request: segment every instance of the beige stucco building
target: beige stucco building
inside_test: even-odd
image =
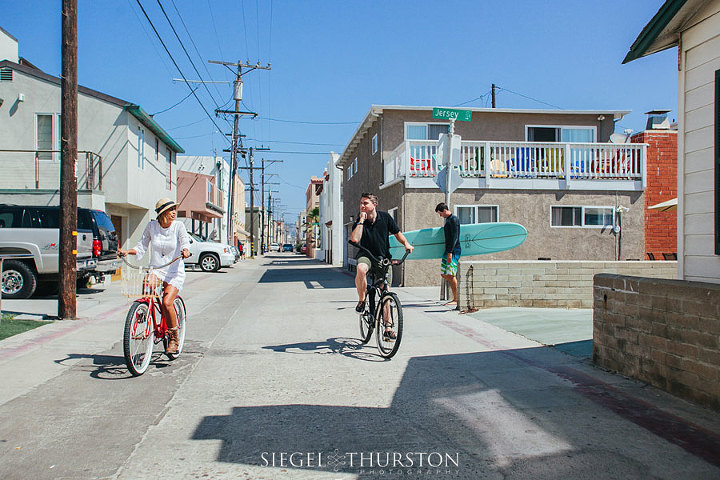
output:
[[[459,162],[455,167],[462,179],[458,189],[452,193],[450,205],[463,224],[496,221],[520,223],[528,229],[528,236],[524,244],[513,250],[467,259],[508,260],[593,260],[644,259],[644,230],[645,144],[609,144],[615,121],[623,117],[628,111],[586,111],[479,109],[471,109],[472,121],[455,121],[455,133],[462,137]],[[375,106],[370,109],[340,157],[338,164],[343,169],[345,243],[351,223],[358,214],[359,194],[367,190],[378,195],[381,209],[392,214],[403,231],[442,226],[442,221],[434,211],[435,204],[445,200],[445,195],[435,183],[435,178],[444,165],[437,157],[439,135],[448,132],[450,121],[433,119],[431,107]],[[396,272],[395,278],[406,285],[427,285],[438,283],[438,260],[407,261],[403,271]],[[354,251],[351,247],[346,263],[353,264]]]

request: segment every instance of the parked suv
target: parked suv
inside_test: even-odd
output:
[[[3,256],[20,255],[27,258],[8,259],[3,262],[2,286],[2,294],[4,298],[13,298],[17,299],[28,298],[38,290],[49,293],[57,287],[59,267],[59,207],[5,205],[0,203],[0,252]],[[76,242],[76,268],[79,281],[94,274],[97,261],[93,256],[93,231],[89,226],[81,221],[80,209],[78,209],[78,224]]]
[[[232,266],[235,261],[235,257],[229,245],[215,242],[206,241],[194,234],[189,233],[191,239],[190,250],[192,256],[184,260],[186,265],[193,264],[199,264],[202,270],[208,272],[213,272],[218,270],[222,267]]]
[[[78,228],[88,229],[93,233],[92,248],[92,256],[97,262],[94,272],[97,281],[102,281],[105,274],[113,274],[119,267],[119,261],[117,255],[119,240],[117,234],[109,216],[104,211],[80,208],[78,211]]]

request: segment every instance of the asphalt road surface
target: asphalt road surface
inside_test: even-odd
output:
[[[189,310],[188,330],[184,353],[173,363],[158,353],[144,376],[131,378],[124,365],[121,342],[124,317],[128,307],[117,286],[80,296],[79,312],[83,320],[57,322],[0,343],[0,479],[364,479],[387,478],[490,479],[707,479],[720,478],[720,415],[631,380],[594,367],[587,359],[550,348],[471,316],[449,310],[436,301],[437,288],[397,288],[405,309],[405,331],[399,353],[390,362],[381,358],[372,342],[360,345],[353,278],[342,271],[291,253],[277,253],[213,273],[189,272],[183,294]]]

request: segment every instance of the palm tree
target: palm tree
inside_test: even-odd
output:
[[[310,234],[310,240],[308,243],[308,250],[311,244],[314,248],[316,242],[315,235],[315,226],[319,224],[319,207],[315,207],[307,213],[305,227],[309,228]]]

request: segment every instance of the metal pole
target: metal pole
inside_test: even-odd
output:
[[[260,239],[261,243],[260,248],[263,253],[266,251],[267,245],[265,241],[265,209],[261,208],[261,228]],[[261,206],[264,204],[264,199],[265,171],[265,162],[264,157],[261,160],[262,164],[261,171]]]
[[[250,257],[254,259],[255,251],[255,242],[254,227],[255,223],[254,198],[254,189],[253,174],[254,168],[253,151],[253,147],[250,147],[249,151],[250,163],[250,231]]]
[[[61,101],[61,161],[60,184],[60,221],[59,276],[58,317],[62,319],[73,319],[77,318],[76,303],[76,267],[77,181],[75,174],[77,158],[78,98],[77,71],[77,0],[62,0],[62,58]]]

